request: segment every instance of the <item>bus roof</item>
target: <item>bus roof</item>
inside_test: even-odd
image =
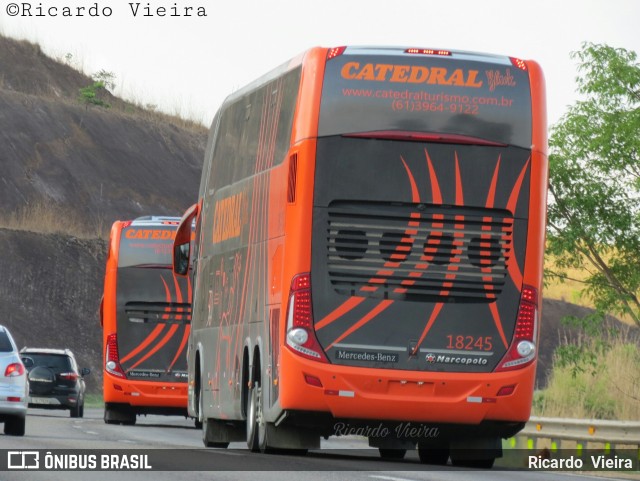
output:
[[[411,47],[393,46],[345,46],[347,47],[336,47],[343,50],[342,54],[391,55],[395,55],[406,54],[408,50],[415,50],[420,51],[433,50],[436,52],[447,52],[451,54],[447,56],[460,60],[471,60],[488,62],[509,65],[511,62],[508,56],[459,50],[433,49],[428,49]],[[255,80],[229,95],[222,104],[230,104],[247,93],[276,78],[284,72],[300,64],[303,60],[305,55],[310,51],[323,48],[324,47],[313,47],[285,62]]]
[[[503,55],[499,55],[487,53],[458,50],[428,48],[419,48],[404,46],[346,46],[341,55],[395,55],[395,56],[407,54],[426,54],[427,51],[434,52],[429,55],[438,56],[444,56],[455,59],[462,60],[480,61],[507,65],[511,64],[510,57]]]
[[[165,216],[153,216],[145,216],[139,217],[131,221],[131,226],[151,226],[174,225],[172,224],[178,225],[180,221],[181,217]]]

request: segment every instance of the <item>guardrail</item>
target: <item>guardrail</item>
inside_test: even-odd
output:
[[[570,441],[576,450],[587,449],[596,445],[606,451],[613,450],[622,446],[626,449],[640,449],[640,422],[624,421],[590,420],[537,417],[532,417],[525,427],[516,437],[511,440],[513,447],[525,447],[531,449],[539,448],[538,440],[548,440],[545,447],[549,448],[553,451],[562,448],[565,443]]]

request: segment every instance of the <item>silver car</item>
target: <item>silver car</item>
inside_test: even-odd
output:
[[[4,433],[8,435],[23,436],[25,432],[26,417],[28,404],[28,385],[27,374],[15,343],[10,333],[6,327],[0,325],[0,422],[4,422]]]

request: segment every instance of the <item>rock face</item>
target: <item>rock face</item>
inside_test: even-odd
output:
[[[3,207],[3,215],[36,204],[46,205],[61,211],[89,227],[104,226],[108,228],[114,220],[133,218],[148,214],[179,215],[196,200],[202,163],[206,132],[182,129],[170,124],[150,121],[139,116],[93,107],[87,108],[77,103],[0,90],[0,203]]]
[[[0,323],[9,327],[19,347],[37,347],[68,348],[73,351],[81,367],[89,367],[92,372],[86,379],[89,392],[95,392],[101,389],[102,381],[102,336],[98,313],[105,267],[107,243],[102,240],[81,240],[67,236],[0,229],[0,273]]]

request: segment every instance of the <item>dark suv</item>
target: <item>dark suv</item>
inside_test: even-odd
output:
[[[83,377],[89,374],[90,370],[86,368],[79,369],[73,353],[67,349],[23,348],[20,352],[24,365],[28,371],[29,387],[29,407],[49,409],[69,409],[71,417],[76,418],[83,417],[84,407],[85,383]]]

